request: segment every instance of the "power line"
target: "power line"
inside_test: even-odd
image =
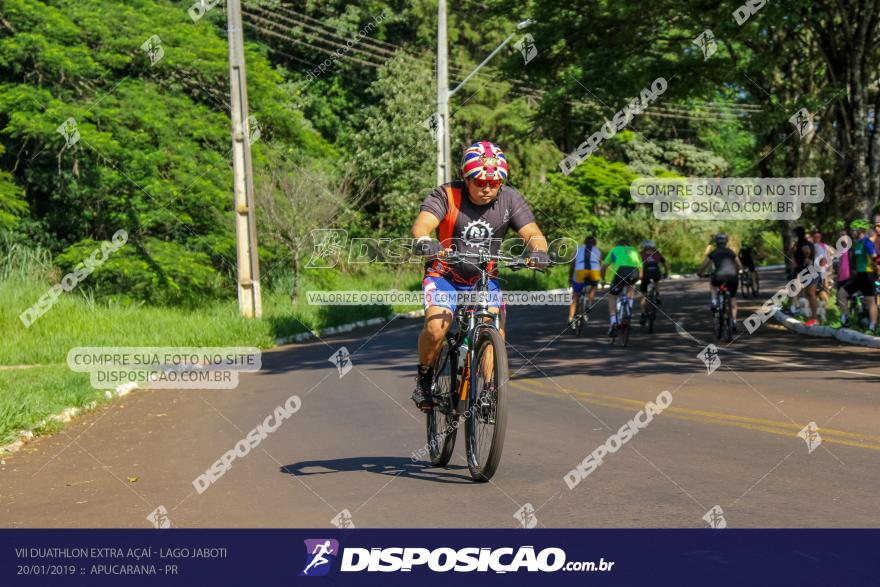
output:
[[[292,14],[313,22],[327,29],[333,29],[321,21],[305,14],[298,12],[287,7],[288,6],[279,5],[277,9],[287,13]],[[398,50],[403,47],[377,39],[370,38],[370,42],[387,46],[390,48]]]
[[[300,21],[291,18],[281,14],[273,12],[267,9],[260,7],[254,7],[262,13],[267,14],[288,22],[317,31],[318,33],[331,36],[343,41],[349,41],[352,37],[346,38],[313,25]],[[393,57],[395,52],[383,47],[377,46],[371,46],[370,49],[384,53],[389,57]],[[369,45],[368,37],[364,36],[358,42]]]
[[[262,28],[255,25],[249,25],[264,34],[275,37],[288,42],[291,42],[306,46],[330,55],[336,55],[339,60],[351,60],[364,65],[376,68],[381,67],[383,65],[365,61],[351,55],[344,56],[340,56],[334,51],[322,47],[318,47],[291,37],[283,35],[271,30]]]
[[[280,25],[269,20],[255,15],[249,15],[249,18],[259,21],[278,28],[293,36],[297,31],[293,28]],[[353,51],[367,57],[377,57],[372,54],[359,50],[353,47],[348,47],[330,40],[317,38],[317,42],[323,42],[334,45],[341,48]],[[335,55],[341,57],[337,51],[333,51],[328,49],[314,46],[291,37],[286,37],[292,41],[301,44],[320,50],[331,55]],[[385,63],[377,63],[371,62],[367,63],[352,56],[348,56],[354,60],[365,64],[380,67]],[[265,32],[267,29],[260,29]]]
[[[736,119],[736,114],[749,115],[760,111],[759,107],[752,105],[729,105],[714,103],[705,103],[719,109],[714,111],[710,107],[705,115],[687,110],[682,110],[667,106],[658,106],[652,114],[659,117],[673,118],[687,120],[716,121],[728,121]],[[341,55],[337,52],[286,36],[271,30],[246,23],[251,27],[265,34],[308,47],[336,57],[341,60],[349,60],[375,68],[383,67],[385,63],[378,63],[362,60],[352,55]],[[533,88],[523,85],[519,79],[502,80],[511,85],[511,92],[524,97],[538,97],[543,99],[548,92],[544,90]],[[323,42],[338,47],[352,50],[368,58],[386,59],[382,56],[356,47],[349,47],[304,31],[302,32],[318,42]],[[252,18],[279,28],[293,34],[297,33],[296,29],[282,25],[256,15],[248,15]],[[574,106],[593,106],[599,103],[565,101],[565,103]],[[284,55],[301,62],[317,67],[311,62],[286,54]],[[406,57],[416,58],[400,47],[399,53]],[[493,81],[494,76],[484,76],[478,74],[485,81]],[[749,110],[737,110],[737,106],[745,106]],[[263,13],[274,14],[269,11],[262,10]],[[318,31],[317,26],[312,28]]]

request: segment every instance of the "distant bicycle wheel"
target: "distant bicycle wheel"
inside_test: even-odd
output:
[[[647,312],[648,332],[653,333],[657,313],[657,309],[659,305],[659,295],[657,292],[656,286],[650,285],[650,289]]]
[[[582,334],[583,328],[586,324],[588,320],[586,292],[583,292],[580,297],[578,303],[576,321],[577,319],[576,328],[576,335],[580,336]]]
[[[427,445],[432,466],[446,466],[450,461],[455,445],[458,423],[458,418],[453,415],[453,404],[452,395],[457,388],[455,384],[456,366],[449,352],[450,348],[448,340],[444,341],[434,365],[434,383],[432,388],[434,397],[437,404],[432,411],[427,413]]]

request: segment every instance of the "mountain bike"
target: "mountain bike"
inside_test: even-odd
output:
[[[722,283],[719,287],[718,305],[716,309],[715,331],[716,337],[719,340],[726,336],[727,342],[732,342],[733,335],[732,299],[728,290],[726,284]]]
[[[532,269],[523,257],[513,257],[482,251],[478,253],[448,252],[443,259],[451,263],[465,261],[477,267],[480,273],[476,286],[469,294],[475,303],[458,304],[453,321],[435,361],[432,391],[435,406],[427,415],[426,428],[429,453],[432,465],[443,466],[449,464],[454,448],[460,419],[464,420],[467,463],[471,477],[477,481],[488,481],[494,475],[500,462],[505,435],[508,404],[508,359],[504,340],[499,331],[499,314],[489,312],[489,298],[490,262],[495,262],[513,270]]]
[[[753,297],[757,297],[757,292],[752,279],[751,272],[746,269],[739,272],[739,277],[740,289],[744,298],[750,295]]]
[[[619,335],[622,341],[623,346],[627,346],[631,328],[631,309],[630,300],[626,293],[626,287],[625,287],[618,297],[617,304],[617,311],[618,321],[611,333],[611,344],[613,344]]]

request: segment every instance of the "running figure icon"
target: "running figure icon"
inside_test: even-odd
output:
[[[310,556],[310,559],[301,573],[301,576],[315,576],[326,575],[329,570],[329,566],[318,569],[322,565],[326,565],[331,562],[329,557],[335,557],[338,553],[338,541],[330,539],[322,540],[307,540],[307,552]],[[310,575],[310,570],[317,570],[317,573]]]

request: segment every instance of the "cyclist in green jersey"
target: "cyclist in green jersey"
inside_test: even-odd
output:
[[[611,267],[613,276],[608,296],[609,318],[609,336],[617,326],[618,321],[616,313],[617,299],[620,293],[626,288],[629,299],[629,304],[631,309],[634,297],[634,287],[636,283],[642,276],[642,261],[638,250],[630,245],[628,239],[622,237],[617,244],[606,256],[601,267],[601,279],[605,281],[606,270]]]
[[[852,247],[855,270],[854,283],[853,287],[855,291],[860,291],[864,296],[863,300],[868,309],[870,325],[869,330],[875,333],[877,326],[877,309],[874,282],[877,276],[876,266],[880,257],[874,244],[868,234],[869,224],[865,221],[860,219],[852,222],[851,227],[856,230],[856,239]]]

